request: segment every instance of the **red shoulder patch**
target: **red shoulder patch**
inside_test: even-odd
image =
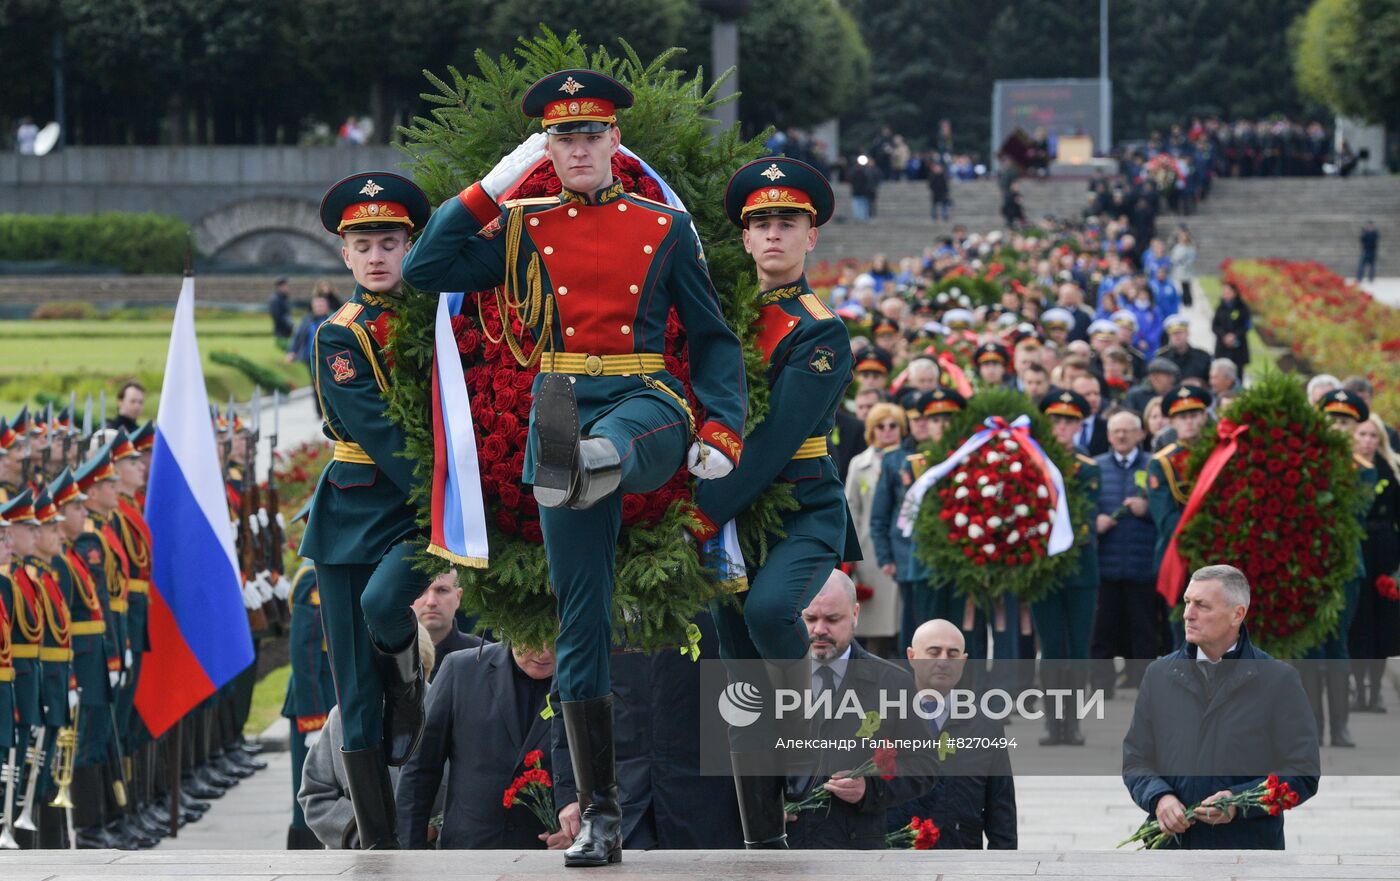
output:
[[[331,372],[333,381],[340,385],[352,380],[358,375],[349,350],[342,350],[324,358]]]
[[[502,227],[499,215],[491,221],[480,230],[477,235],[483,239],[489,240],[494,238],[501,232]]]
[[[87,562],[92,565],[100,565],[102,562],[102,555],[99,549],[94,547],[89,550],[87,554]]]
[[[780,305],[775,303],[762,308],[754,324],[757,329],[756,343],[764,355],[766,362],[771,362],[773,353],[784,338],[793,331],[799,322],[798,318],[787,313]]]

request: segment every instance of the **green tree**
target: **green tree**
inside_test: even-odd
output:
[[[686,19],[695,13],[693,0],[590,0],[584,4],[576,0],[536,0],[530,3],[501,3],[496,0],[472,0],[470,13],[473,23],[469,37],[470,45],[493,55],[514,52],[521,38],[534,35],[541,24],[558,34],[577,32],[583,44],[603,46],[616,53],[620,48],[619,40],[625,40],[641,58],[652,58],[673,47],[679,46]],[[464,65],[469,62],[469,53],[453,60]]]
[[[1400,0],[1316,0],[1292,29],[1294,75],[1300,92],[1338,112],[1389,127],[1400,125],[1400,60],[1394,48],[1400,43]]]
[[[764,0],[755,4],[739,22],[739,116],[744,132],[755,136],[771,125],[778,128],[811,126],[836,117],[858,106],[869,95],[871,56],[854,16],[835,0]],[[680,60],[691,72],[704,68],[708,84],[724,71],[710,70],[712,14],[700,11],[691,21],[682,43],[690,52]]]

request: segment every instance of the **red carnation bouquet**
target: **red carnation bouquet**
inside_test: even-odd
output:
[[[882,747],[876,749],[871,757],[843,776],[848,779],[878,776],[884,780],[893,780],[897,773],[896,749]],[[785,803],[784,808],[785,812],[794,815],[804,811],[828,807],[833,794],[824,787],[824,781],[815,785],[804,798],[798,801]]]
[[[1381,575],[1376,578],[1375,585],[1378,594],[1384,599],[1391,601],[1395,601],[1400,600],[1400,588],[1398,588],[1396,579],[1390,575]]]
[[[548,771],[542,768],[543,754],[541,750],[533,750],[525,756],[524,763],[526,770],[514,779],[503,795],[503,806],[509,810],[519,803],[524,804],[544,826],[547,832],[551,834],[559,831],[560,827],[554,808],[552,793],[552,781]]]
[[[886,845],[892,849],[907,849],[924,850],[936,848],[941,836],[941,832],[931,819],[921,819],[917,816],[912,816],[908,824],[886,835]]]
[[[1207,806],[1199,803],[1187,808],[1185,813],[1188,823],[1204,810],[1208,808],[1226,811],[1235,806],[1241,815],[1251,810],[1261,810],[1272,816],[1277,816],[1299,804],[1301,799],[1288,783],[1280,780],[1277,775],[1269,775],[1266,779],[1245,792],[1224,797]],[[1120,848],[1130,843],[1139,842],[1139,849],[1159,849],[1178,838],[1177,834],[1165,832],[1154,817],[1148,820],[1129,838],[1118,844]]]
[[[539,367],[522,368],[501,337],[503,319],[493,296],[476,295],[477,311],[452,318],[452,329],[463,361],[480,456],[482,493],[492,512],[492,523],[500,532],[538,544],[542,542],[537,503],[521,483],[532,398],[530,390]],[[679,469],[672,479],[651,494],[623,496],[623,526],[655,524],[677,498],[690,498],[685,469]],[[693,411],[700,419],[700,411],[690,387],[684,332],[674,311],[668,317],[664,354],[666,369],[683,384]],[[629,192],[664,203],[664,194],[635,158],[617,152],[612,161],[613,176]],[[558,195],[563,189],[551,162],[544,162],[506,197],[516,199]],[[513,333],[524,342],[532,334],[513,315],[510,319]]]

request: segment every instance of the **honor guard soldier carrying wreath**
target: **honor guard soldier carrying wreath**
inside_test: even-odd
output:
[[[746,456],[732,474],[699,481],[695,497],[701,525],[696,537],[706,542],[753,503],[774,480],[790,483],[799,508],[783,515],[783,537],[772,540],[765,564],[750,576],[750,587],[739,604],[721,600],[712,606],[723,658],[776,660],[806,688],[811,673],[805,661],[809,640],[801,614],[839,562],[860,559],[858,539],[846,505],[843,484],[828,453],[826,438],[852,377],[852,358],[847,328],[806,285],[805,258],[817,241],[819,227],[832,217],[835,197],[822,174],[800,161],[772,156],[745,165],[734,174],[726,191],[725,208],[731,221],[742,229],[744,247],[755,259],[761,289],[758,342],[767,363],[771,410],[748,436]],[[746,847],[786,848],[782,776],[754,773],[747,759],[765,754],[773,744],[735,729],[730,743]]]
[[[357,281],[352,298],[318,329],[313,345],[317,392],[324,417],[323,434],[335,441],[333,459],[318,483],[299,553],[316,562],[323,617],[344,729],[342,755],[363,849],[397,849],[393,793],[387,766],[406,763],[422,734],[425,683],[417,649],[417,630],[411,604],[422,588],[409,563],[418,530],[409,497],[413,484],[412,465],[399,454],[405,447],[404,432],[385,415],[388,366],[384,348],[410,234],[425,223],[430,205],[417,185],[389,171],[356,174],[332,186],[322,202],[321,221],[327,230],[343,237],[342,257]]]
[[[405,280],[421,291],[483,291],[499,287],[504,339],[523,367],[538,366],[522,480],[534,488],[553,589],[558,597],[557,675],[570,749],[584,807],[579,836],[566,854],[566,866],[594,866],[620,861],[621,817],[613,756],[613,706],[609,670],[613,586],[623,493],[648,493],[665,483],[684,464],[699,478],[721,478],[739,463],[747,404],[741,345],[723,317],[690,216],[666,205],[627,193],[612,175],[611,160],[622,142],[615,111],[630,107],[634,97],[620,82],[592,70],[573,69],[550,74],[531,86],[521,103],[525,115],[542,120],[546,132],[530,137],[483,178],[440,206],[404,265]],[[683,385],[663,367],[664,328],[673,307],[687,335],[693,389],[709,420],[697,426],[685,399]],[[550,158],[564,190],[556,197],[501,202],[544,154]],[[531,353],[511,332],[511,311],[535,337]]]

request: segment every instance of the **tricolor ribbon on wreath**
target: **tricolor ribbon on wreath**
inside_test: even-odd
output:
[[[974,434],[943,462],[931,468],[910,486],[900,511],[897,523],[905,536],[911,536],[924,497],[942,478],[955,471],[974,453],[991,440],[1004,432],[1009,433],[1027,453],[1044,477],[1054,509],[1051,531],[1047,544],[1048,555],[1054,556],[1073,547],[1074,536],[1062,474],[1031,434],[1029,417],[1023,414],[1009,424],[1000,416],[989,417],[984,422],[985,427]]]

